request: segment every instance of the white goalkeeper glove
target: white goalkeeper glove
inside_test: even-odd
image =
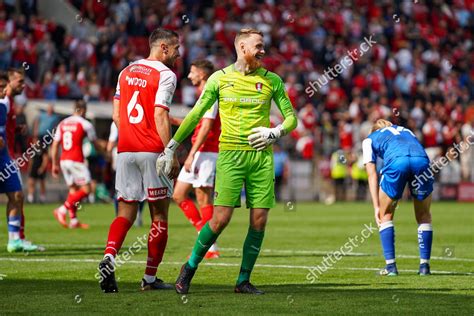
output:
[[[156,164],[157,173],[160,174],[160,173],[165,175],[169,177],[173,166],[173,162],[175,151],[179,145],[179,143],[178,143],[172,139],[164,150],[163,153],[161,153],[157,159]]]
[[[283,126],[279,125],[274,128],[259,127],[251,129],[251,133],[248,137],[249,144],[258,151],[262,151],[270,145],[276,142],[280,137],[284,136],[284,131]]]

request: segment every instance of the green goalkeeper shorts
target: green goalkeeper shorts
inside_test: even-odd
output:
[[[247,208],[271,208],[275,205],[274,182],[274,168],[273,153],[271,150],[259,151],[224,150],[219,152],[216,167],[216,171],[215,194],[214,205],[218,206],[241,207],[241,190],[243,185],[245,185]]]

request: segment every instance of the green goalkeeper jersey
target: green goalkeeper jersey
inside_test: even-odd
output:
[[[237,71],[233,64],[225,68],[217,71],[210,76],[199,99],[194,107],[186,117],[174,136],[174,140],[180,143],[190,134],[198,123],[200,119],[213,104],[218,101],[219,112],[222,128],[219,140],[219,150],[256,150],[249,145],[247,138],[255,127],[270,127],[270,116],[271,100],[273,99],[284,117],[283,128],[286,135],[297,126],[297,120],[292,105],[285,90],[284,83],[278,75],[263,68],[259,68],[250,74],[245,75]]]

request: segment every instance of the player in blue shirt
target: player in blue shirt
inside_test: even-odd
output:
[[[6,88],[8,84],[8,75],[2,72],[0,75],[0,193],[6,193],[8,200],[7,208],[8,230],[8,239],[7,252],[15,252],[24,250],[23,243],[20,237],[21,210],[23,199],[23,195],[19,171],[16,165],[9,156],[7,146],[6,131],[7,115],[10,109],[10,102],[6,94]]]
[[[395,258],[395,238],[393,220],[394,214],[398,201],[402,195],[407,182],[414,201],[415,214],[418,225],[418,239],[420,255],[420,262],[419,275],[430,275],[430,259],[433,233],[432,229],[430,208],[431,202],[431,194],[433,190],[433,174],[429,172],[430,162],[423,147],[419,142],[413,132],[403,127],[395,125],[386,120],[380,119],[373,125],[371,134],[363,141],[363,159],[368,175],[369,186],[375,213],[375,218],[378,225],[386,266],[381,272],[382,275],[394,276],[398,274]],[[377,157],[381,158],[384,162],[379,182],[376,166]]]

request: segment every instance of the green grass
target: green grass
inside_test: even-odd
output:
[[[120,293],[107,295],[102,293],[94,276],[97,265],[101,258],[109,227],[114,213],[111,205],[86,205],[78,216],[92,227],[87,231],[67,230],[60,227],[52,216],[52,205],[27,205],[27,238],[45,246],[47,250],[43,253],[11,254],[6,253],[6,232],[0,235],[0,274],[4,275],[0,283],[0,314],[18,313],[39,314],[130,314],[135,313],[161,315],[190,314],[335,314],[340,315],[365,314],[472,315],[474,311],[473,287],[474,275],[473,231],[474,217],[474,204],[448,203],[435,203],[432,208],[434,227],[434,237],[432,267],[434,275],[422,278],[415,273],[418,268],[417,227],[409,201],[400,205],[396,219],[396,242],[400,277],[386,278],[376,275],[376,269],[384,265],[377,231],[352,251],[353,255],[344,257],[312,284],[306,278],[308,271],[305,267],[321,264],[325,253],[337,250],[347,242],[349,237],[360,236],[365,224],[373,222],[372,211],[369,203],[340,203],[330,206],[313,203],[297,203],[292,211],[284,211],[282,204],[271,211],[262,252],[252,276],[252,282],[267,292],[264,296],[249,296],[233,294],[233,287],[239,270],[241,249],[248,225],[248,210],[237,210],[231,223],[218,240],[222,251],[222,258],[204,263],[195,276],[190,293],[186,296],[177,295],[174,291],[160,292],[139,292],[139,282],[143,274],[146,249],[133,256],[129,262],[117,270]],[[157,274],[166,281],[174,282],[181,264],[190,252],[196,236],[194,229],[184,218],[179,209],[174,204],[170,211],[169,240],[163,263]],[[148,229],[132,227],[124,244],[127,249],[138,237],[146,233]],[[0,227],[6,227],[3,220]]]

